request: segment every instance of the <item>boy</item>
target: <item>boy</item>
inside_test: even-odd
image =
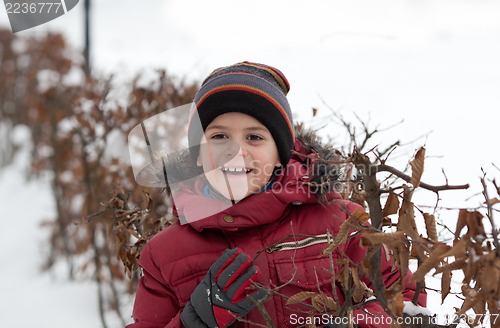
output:
[[[299,325],[311,309],[303,305],[287,305],[285,299],[302,291],[320,292],[332,297],[334,287],[340,303],[345,299],[337,282],[332,282],[332,275],[324,269],[330,269],[329,256],[318,257],[330,239],[326,232],[336,235],[340,226],[359,205],[343,200],[339,194],[326,188],[310,188],[311,183],[335,181],[337,173],[333,166],[320,168],[314,158],[319,155],[326,160],[338,160],[330,147],[324,147],[311,134],[295,135],[291,111],[286,96],[290,85],[280,70],[266,65],[244,62],[215,70],[207,77],[195,97],[188,132],[190,151],[185,163],[194,163],[203,173],[190,184],[180,184],[173,190],[176,214],[181,219],[151,239],[142,251],[140,262],[144,274],[138,286],[133,316],[136,322],[128,327],[246,327],[266,324],[265,318],[255,306],[261,302],[274,327],[294,327]],[[361,263],[367,251],[359,245],[359,234],[338,247],[332,254],[333,263],[346,254],[352,263]],[[399,277],[399,273],[384,256],[381,267],[386,287],[392,285]],[[369,313],[376,317],[389,317],[375,301],[357,310],[355,314]],[[405,300],[412,300],[415,286],[406,284]],[[370,323],[360,320],[358,326],[371,327]],[[421,294],[420,303],[425,306],[425,294]],[[363,276],[362,281],[371,286],[370,281]],[[292,155],[292,149],[301,155]],[[255,290],[255,284],[264,287]]]

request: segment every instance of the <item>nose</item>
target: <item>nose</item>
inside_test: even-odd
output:
[[[240,156],[244,157],[248,155],[248,151],[245,146],[246,145],[235,142],[231,142],[231,144],[227,147],[226,151],[226,155],[229,157],[235,157]]]

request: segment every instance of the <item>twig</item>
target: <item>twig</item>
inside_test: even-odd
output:
[[[456,185],[451,185],[447,184],[439,186],[435,186],[422,182],[421,181],[419,186],[425,189],[435,192],[446,190],[453,190],[468,189],[470,184]],[[391,166],[384,164],[380,164],[372,167],[377,172],[389,172],[408,182],[411,182],[411,177]]]
[[[395,147],[399,145],[400,141],[399,140],[397,141],[388,147],[387,147],[385,151],[381,152],[379,152],[379,156],[383,156],[386,152],[387,153],[386,157],[380,162],[383,164],[385,164],[389,157],[392,153],[397,147]]]
[[[111,208],[106,208],[102,210],[92,214],[88,215],[84,218],[82,218],[74,220],[73,221],[74,224],[86,224],[90,222],[94,217],[97,217],[113,209]],[[85,220],[87,222],[82,222]]]
[[[372,220],[372,226],[377,229],[381,229],[383,222],[383,218],[382,209],[380,201],[380,188],[376,176],[377,171],[370,169],[374,167],[367,156],[362,154],[355,149],[353,153],[353,162],[357,167],[361,166],[361,173],[365,184],[366,200],[369,208],[370,216]],[[380,268],[381,264],[381,247],[377,249],[369,260],[370,266],[370,272],[369,276],[373,286],[374,293],[385,312],[392,317],[395,317],[391,310],[389,309],[387,301],[384,294],[386,289]]]
[[[499,241],[497,235],[497,229],[494,221],[492,207],[491,201],[488,194],[487,187],[485,180],[485,174],[486,176],[485,172],[483,176],[480,180],[483,187],[483,195],[484,195],[487,206],[487,212],[488,210],[487,216],[490,222],[492,229],[493,240],[496,248],[497,257],[498,255],[500,258],[500,248]]]
[[[274,328],[274,325],[271,319],[269,314],[266,310],[264,306],[262,301],[256,301],[251,294],[247,296],[249,297],[249,299],[256,305],[259,311],[264,318],[267,324],[266,326],[255,323],[249,322],[251,325],[255,325],[263,327],[270,328],[268,327]],[[268,292],[269,294],[269,289]]]
[[[440,290],[429,287],[426,286],[425,288],[426,290],[430,290],[435,292],[438,293],[442,293],[442,291]],[[447,294],[452,295],[460,295],[463,293],[459,292],[450,292]]]
[[[495,178],[492,182],[496,189],[497,195],[499,195],[500,197],[500,188],[497,184]]]
[[[339,316],[345,316],[345,315],[351,307],[352,305],[352,297],[354,293],[354,289],[351,284],[352,278],[352,273],[351,268],[349,268],[349,272],[347,282],[346,281],[347,286],[345,286],[344,290],[345,298],[344,303],[341,308],[339,312]]]
[[[420,294],[423,289],[425,289],[425,280],[418,280],[416,284],[415,292],[413,297],[412,302],[414,305],[418,305],[418,301]],[[418,262],[418,267],[420,267],[421,266],[423,262],[420,256],[417,256]],[[404,279],[404,278],[405,277],[401,278]]]
[[[329,258],[330,270],[332,282],[331,281],[332,287],[332,291],[336,304],[339,305],[339,300],[336,288],[336,281],[334,268],[333,263],[333,257],[331,252],[328,254]],[[331,231],[327,230],[328,242],[329,245],[332,242],[330,232]]]

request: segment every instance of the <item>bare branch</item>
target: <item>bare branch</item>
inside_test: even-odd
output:
[[[447,184],[438,186],[434,186],[423,182],[421,182],[420,187],[438,193],[436,192],[447,190],[453,190],[468,189],[470,184],[456,185],[451,185]],[[404,173],[391,166],[384,164],[373,166],[373,167],[376,172],[388,172],[393,174],[404,180],[409,183],[411,181],[411,177]]]
[[[500,251],[499,242],[497,234],[497,230],[493,217],[492,204],[488,194],[487,186],[485,181],[485,177],[486,173],[485,172],[483,176],[480,180],[483,187],[483,195],[484,195],[487,206],[487,216],[490,222],[492,229],[493,240],[495,245],[496,249],[497,256],[500,256]]]

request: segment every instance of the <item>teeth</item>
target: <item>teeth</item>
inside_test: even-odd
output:
[[[239,173],[247,173],[251,171],[251,169],[241,168],[225,168],[225,166],[222,170],[224,171],[222,172]]]

